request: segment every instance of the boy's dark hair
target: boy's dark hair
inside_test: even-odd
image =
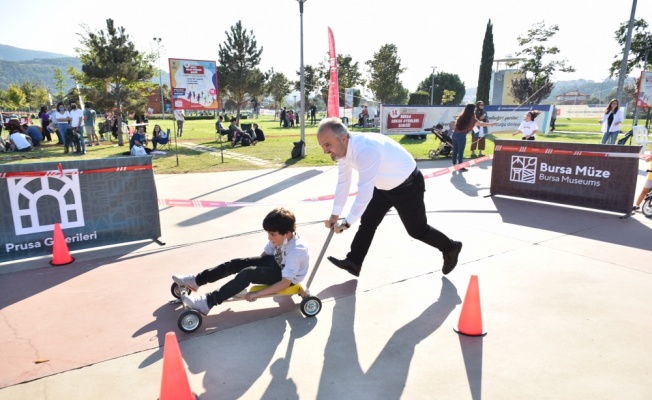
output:
[[[276,208],[266,215],[263,221],[263,229],[268,232],[277,232],[282,235],[290,232],[294,232],[296,228],[296,222],[295,215],[289,210],[282,208]]]

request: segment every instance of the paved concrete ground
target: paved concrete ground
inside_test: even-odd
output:
[[[314,318],[304,318],[298,309],[299,298],[278,297],[250,303],[239,301],[216,307],[193,335],[180,332],[176,326],[180,306],[169,303],[172,273],[193,273],[234,257],[259,254],[266,239],[261,226],[262,217],[272,208],[281,204],[297,213],[300,233],[309,240],[313,263],[328,233],[321,222],[330,214],[331,201],[299,201],[332,194],[336,178],[336,168],[285,168],[227,173],[155,176],[159,199],[247,202],[250,206],[222,208],[160,207],[164,246],[146,243],[75,253],[76,261],[68,266],[50,267],[47,259],[0,266],[0,399],[156,399],[159,395],[162,370],[162,348],[166,332],[177,332],[191,389],[204,399],[545,399],[652,399],[651,286],[652,221],[638,214],[624,220],[613,214],[500,197],[487,198],[492,164],[486,161],[463,172],[427,179],[426,203],[430,223],[464,244],[458,267],[446,277],[441,276],[441,254],[408,237],[395,213],[389,212],[379,230],[358,280],[323,261],[310,290],[323,300],[323,310]],[[454,332],[471,275],[478,275],[486,337],[465,337]],[[326,254],[344,257],[354,232],[335,235]],[[448,161],[419,163],[425,174],[449,166]],[[637,191],[644,182],[645,163],[641,162]]]

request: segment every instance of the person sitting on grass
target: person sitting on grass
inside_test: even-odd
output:
[[[255,135],[256,141],[265,141],[265,136],[263,130],[258,127],[260,126],[256,123],[253,123],[253,131]]]
[[[220,142],[223,140],[222,136],[225,135],[229,136],[229,130],[223,127],[223,116],[219,115],[217,123],[216,121],[216,132],[218,133]]]
[[[145,154],[150,154],[151,150],[152,149],[146,148],[147,143],[147,139],[146,135],[144,131],[144,125],[137,126],[137,131],[133,134],[130,140],[130,151],[123,154],[126,155],[141,155],[143,149],[145,152]],[[134,150],[134,147],[138,147],[138,148]]]
[[[43,139],[43,135],[40,128],[34,125],[23,124],[22,127],[25,134],[30,137],[32,142],[33,146],[40,146],[40,143]]]
[[[153,129],[152,136],[153,150],[157,150],[157,145],[159,144],[164,145],[168,143],[169,141],[169,135],[161,130],[161,129],[160,125],[156,124]]]
[[[269,285],[266,289],[246,294],[246,300],[252,302],[261,297],[274,294],[302,281],[307,274],[309,267],[309,250],[305,241],[296,231],[296,218],[292,212],[283,208],[276,208],[267,214],[262,224],[269,240],[260,256],[232,259],[213,268],[207,269],[195,275],[172,275],[173,282],[197,292],[199,287],[219,280],[231,275],[236,275],[233,279],[226,283],[219,289],[206,294],[195,296],[182,295],[183,303],[204,315],[208,314],[211,308],[237,295],[246,289],[251,283]]]
[[[19,120],[10,120],[5,126],[9,133],[10,150],[20,152],[27,152],[33,149],[28,137],[21,132],[21,126]]]

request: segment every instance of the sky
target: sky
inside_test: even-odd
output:
[[[328,51],[327,27],[333,29],[337,54],[350,55],[367,78],[366,62],[385,44],[396,44],[401,64],[407,70],[399,77],[405,87],[412,91],[434,71],[457,74],[469,89],[477,86],[483,40],[488,20],[492,21],[496,60],[519,52],[517,37],[524,36],[535,23],[543,21],[546,26],[558,25],[559,31],[550,43],[559,46],[560,52],[555,59],[564,59],[577,70],[573,73],[558,73],[553,76],[553,81],[582,79],[600,82],[609,77],[609,66],[621,51],[615,39],[615,32],[621,23],[630,20],[633,0],[618,1],[608,0],[551,0],[536,2],[504,0],[489,1],[467,0],[458,2],[410,0],[393,1],[381,0],[305,0],[303,17],[304,65],[316,66],[325,59]],[[260,68],[284,73],[290,80],[298,80],[296,73],[300,68],[300,16],[298,0],[265,0],[192,2],[113,0],[100,6],[93,2],[77,0],[66,0],[65,6],[57,7],[51,1],[33,0],[12,3],[10,13],[28,18],[4,18],[0,33],[0,44],[76,56],[75,48],[80,46],[79,34],[84,33],[83,23],[92,31],[106,30],[106,18],[112,18],[117,26],[123,26],[138,50],[149,52],[157,50],[153,37],[161,38],[161,68],[167,71],[167,58],[173,58],[217,61],[219,44],[225,42],[227,31],[239,21],[255,36],[259,47],[263,48]],[[637,1],[635,18],[645,18],[652,26],[652,0]]]

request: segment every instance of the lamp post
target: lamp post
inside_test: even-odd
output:
[[[431,67],[433,72],[432,71],[431,88],[431,105],[433,105],[434,99],[434,79],[436,66],[433,66]]]
[[[161,99],[161,109],[163,120],[165,120],[165,106],[163,93],[162,82],[162,75],[160,67],[160,44],[162,40],[161,38],[154,37],[153,39],[157,44],[157,52],[158,66],[159,84],[159,88]]]
[[[616,98],[621,103],[627,104],[627,102],[623,100],[623,91],[624,83],[627,73],[627,63],[631,46],[631,40],[634,23],[635,19],[635,15],[637,0],[632,0],[632,7],[626,35],[625,46],[623,50],[623,57],[621,63],[621,68],[619,76],[617,93]]]
[[[300,121],[301,140],[304,144],[301,149],[301,157],[305,157],[305,92],[304,69],[303,35],[303,9],[304,3],[308,0],[296,0],[299,4],[300,12],[300,90],[301,98]]]

